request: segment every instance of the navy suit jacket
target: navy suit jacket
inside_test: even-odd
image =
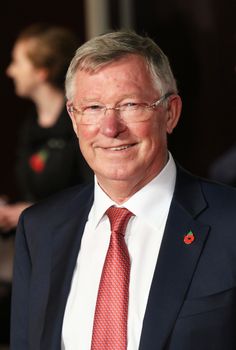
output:
[[[139,350],[236,350],[236,189],[217,184],[195,177],[178,167],[176,185],[153,278],[143,323]],[[16,238],[16,252],[13,284],[11,350],[60,350],[61,335],[64,312],[81,240],[88,215],[93,202],[93,185],[70,189],[26,210],[21,217]],[[190,244],[184,244],[184,237],[189,231],[193,232],[195,240]]]

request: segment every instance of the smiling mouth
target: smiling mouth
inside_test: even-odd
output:
[[[134,146],[134,144],[129,144],[131,145],[125,145],[114,147],[110,147],[106,148],[106,150],[115,151],[120,151],[125,150]]]

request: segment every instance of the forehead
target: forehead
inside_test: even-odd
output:
[[[13,48],[13,56],[17,57],[26,57],[28,60],[28,53],[31,47],[31,42],[28,40],[20,40],[16,42]]]
[[[136,93],[151,92],[154,88],[153,80],[145,60],[142,56],[136,55],[127,55],[123,57],[106,64],[97,70],[92,72],[78,70],[76,74],[75,85],[75,93],[77,96],[87,94],[99,94],[103,93],[107,94],[112,93]]]
[[[13,48],[12,52],[13,56],[18,56],[25,55],[26,50],[25,43],[21,41],[17,41],[19,42],[16,42]]]

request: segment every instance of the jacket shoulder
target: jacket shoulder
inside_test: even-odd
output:
[[[46,199],[40,201],[23,211],[21,216],[27,218],[27,219],[31,218],[35,219],[37,218],[47,220],[47,218],[56,217],[60,218],[60,215],[68,215],[70,212],[73,216],[74,210],[79,210],[79,206],[84,206],[93,201],[93,191],[94,185],[92,183],[85,185],[80,185],[69,188],[54,194]]]
[[[184,193],[185,199],[188,198],[190,202],[196,201],[196,197],[203,207],[203,202],[209,208],[214,208],[220,210],[224,212],[226,207],[236,210],[236,188],[228,185],[210,180],[193,174],[178,166],[177,168],[176,191],[177,196],[182,199]]]

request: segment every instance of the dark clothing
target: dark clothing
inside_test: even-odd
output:
[[[73,130],[71,121],[65,108],[54,126],[47,128],[40,127],[37,122],[37,117],[36,110],[33,110],[23,125],[20,131],[17,154],[16,171],[19,193],[19,201],[35,202],[47,197],[56,192],[76,184],[83,183],[93,178],[92,172],[83,158],[79,148],[78,141]],[[4,281],[0,281],[0,291],[4,289],[4,296],[0,295],[0,304],[1,308],[0,321],[0,343],[7,343],[9,340],[9,324],[11,284]],[[3,237],[14,240],[15,230],[11,230],[7,234],[5,232]],[[4,309],[1,305],[4,304]]]
[[[20,192],[20,200],[33,202],[43,199],[56,192],[73,185],[83,183],[92,178],[92,173],[80,152],[78,142],[72,127],[72,124],[65,108],[54,126],[46,128],[41,127],[37,122],[36,110],[26,120],[20,132],[19,138],[18,157],[17,156],[16,170],[18,185]]]
[[[153,278],[144,317],[139,350],[236,350],[236,233],[236,189],[198,178],[178,167],[175,189]],[[13,280],[11,350],[60,350],[62,326],[66,304],[85,226],[93,201],[93,186],[83,186],[70,189],[28,209],[22,214],[16,236],[16,254]],[[192,241],[185,238],[191,231]]]

